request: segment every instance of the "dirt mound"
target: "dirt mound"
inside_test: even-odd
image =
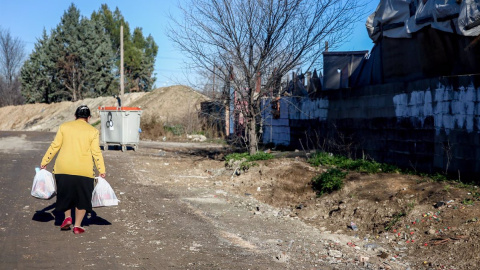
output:
[[[180,85],[176,85],[157,89],[142,97],[132,102],[131,106],[140,106],[143,110],[143,115],[148,116],[158,116],[162,122],[174,122],[182,120],[186,117],[190,117],[191,114],[199,111],[201,102],[208,100],[208,98],[190,88]]]
[[[396,261],[401,264],[407,264],[413,269],[477,269],[476,265],[480,258],[477,240],[480,234],[479,224],[480,218],[479,188],[454,182],[435,182],[426,178],[414,175],[392,174],[366,174],[353,172],[349,173],[342,190],[318,197],[312,189],[311,180],[315,175],[325,172],[326,168],[315,168],[300,159],[276,159],[268,161],[259,161],[260,165],[237,177],[233,177],[226,186],[240,195],[251,195],[260,201],[282,209],[284,215],[300,219],[318,228],[325,233],[332,233],[353,236],[358,240],[344,244],[351,248],[351,253],[356,253],[356,248],[366,248],[385,257],[377,258],[384,261]],[[353,230],[351,222],[358,226]]]
[[[56,131],[61,123],[74,119],[74,112],[77,107],[82,104],[88,105],[92,112],[92,118],[90,123],[94,123],[98,121],[100,116],[97,108],[101,106],[117,106],[117,100],[113,97],[100,97],[93,99],[86,99],[75,102],[64,102],[48,104],[31,104],[16,106],[9,106],[0,108],[0,130],[21,131]],[[190,112],[194,111],[200,107],[200,103],[208,98],[190,88],[185,86],[178,85],[163,88],[159,88],[151,92],[133,93],[125,94],[122,103],[123,106],[137,106],[142,108],[144,114],[155,114],[165,119],[181,119]]]

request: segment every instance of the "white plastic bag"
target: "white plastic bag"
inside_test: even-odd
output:
[[[49,199],[53,197],[53,196],[56,192],[56,188],[54,179],[52,173],[44,169],[40,169],[35,175],[31,191],[31,195],[37,198],[42,199]]]
[[[118,205],[119,200],[117,198],[112,188],[108,182],[103,178],[102,177],[98,177],[97,179],[98,181],[96,185],[92,194],[92,207],[114,206]]]

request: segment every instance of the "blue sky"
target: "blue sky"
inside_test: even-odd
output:
[[[177,12],[177,1],[173,0],[105,0],[101,1],[95,0],[79,0],[75,1],[59,0],[0,0],[0,27],[10,31],[11,35],[25,41],[27,55],[32,51],[37,40],[42,34],[44,27],[48,33],[60,23],[60,19],[73,1],[83,16],[90,17],[93,11],[98,11],[102,3],[106,3],[113,12],[117,6],[129,24],[132,32],[135,27],[141,27],[145,36],[152,35],[159,48],[155,68],[157,80],[155,85],[158,87],[181,83],[187,75],[184,65],[185,58],[176,49],[171,41],[167,38],[165,29],[168,24],[168,14]],[[367,3],[365,19],[355,25],[355,31],[348,42],[338,49],[342,51],[357,50],[370,50],[373,44],[367,34],[365,23],[367,16],[373,12],[378,4],[378,0]]]

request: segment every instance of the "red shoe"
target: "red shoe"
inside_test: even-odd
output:
[[[61,230],[69,230],[71,225],[72,225],[72,218],[70,217],[66,217],[61,226]]]
[[[81,227],[74,227],[73,229],[73,233],[76,234],[80,234],[85,232],[85,229]]]

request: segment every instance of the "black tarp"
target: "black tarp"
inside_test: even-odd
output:
[[[383,37],[377,41],[368,58],[364,58],[350,78],[350,87],[356,87],[384,83],[404,81],[408,81],[418,79],[435,77],[474,74],[480,74],[480,46],[479,37],[462,36],[442,31],[430,27],[426,27],[412,34],[412,38],[393,38]]]

